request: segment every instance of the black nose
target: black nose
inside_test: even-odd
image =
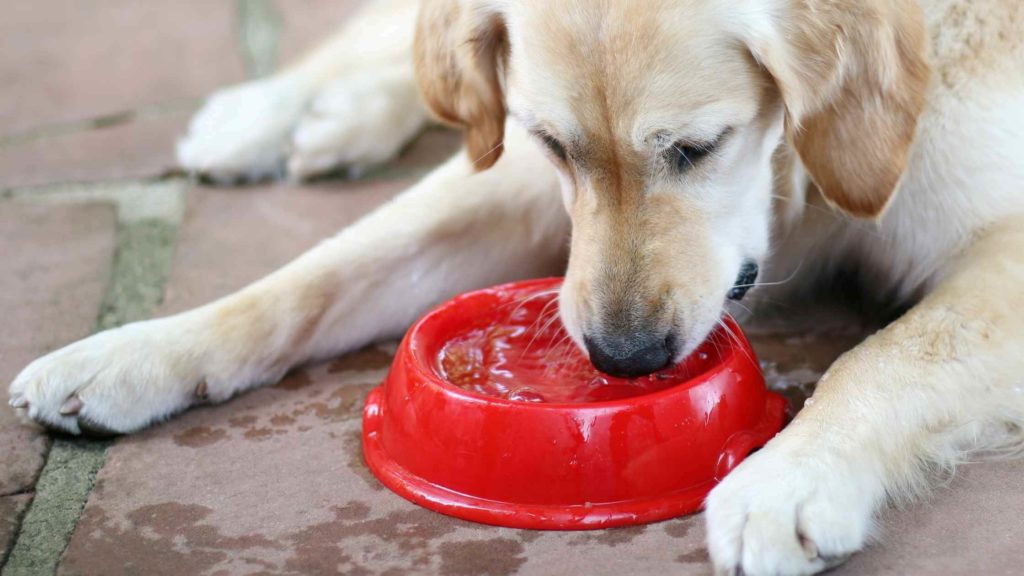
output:
[[[598,370],[610,375],[620,377],[635,377],[650,374],[668,366],[676,353],[676,343],[674,335],[670,334],[663,338],[630,337],[626,338],[586,337],[585,342],[591,361]]]

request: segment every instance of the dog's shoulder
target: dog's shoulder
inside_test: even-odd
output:
[[[1024,5],[1018,0],[921,0],[930,30],[932,63],[936,77],[948,89],[964,88],[976,83],[982,83],[989,87],[998,86],[1021,89],[1024,85]]]

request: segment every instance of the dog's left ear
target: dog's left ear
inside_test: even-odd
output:
[[[755,58],[768,70],[779,87],[786,110],[786,134],[812,178],[828,201],[854,216],[876,217],[883,213],[896,190],[906,166],[929,79],[929,68],[926,61],[927,33],[922,13],[914,0],[784,0],[785,9],[773,14],[761,13],[760,22],[746,27],[743,34]]]
[[[415,58],[417,78],[425,100],[438,119],[464,129],[466,149],[476,169],[483,170],[493,165],[502,154],[506,113],[502,76],[507,63],[507,36],[503,19],[485,3],[471,0],[422,0],[415,40]]]

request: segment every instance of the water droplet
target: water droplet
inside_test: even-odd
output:
[[[700,360],[705,361],[708,359],[708,354],[705,352],[700,352],[698,357],[699,357]]]
[[[804,403],[804,407],[809,407],[813,405],[815,401],[813,398],[808,398]]]

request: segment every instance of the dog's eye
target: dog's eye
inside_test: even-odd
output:
[[[669,152],[670,157],[676,170],[681,173],[689,170],[699,161],[711,153],[715,148],[717,141],[695,145],[678,142],[674,143]]]
[[[713,140],[697,144],[687,141],[677,141],[667,150],[666,155],[669,162],[678,172],[683,173],[691,169],[700,161],[717,150],[722,142],[731,133],[731,128],[723,131]]]
[[[564,146],[559,141],[549,134],[545,133],[540,133],[538,136],[546,147],[550,150],[550,152],[564,162],[568,160],[568,154]]]

